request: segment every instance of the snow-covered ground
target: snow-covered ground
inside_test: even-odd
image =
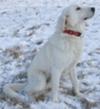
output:
[[[21,73],[26,72],[28,67],[29,66],[31,61],[35,54],[48,39],[54,31],[57,19],[64,7],[68,6],[70,4],[74,3],[79,2],[82,4],[96,7],[96,13],[93,19],[88,23],[89,27],[87,27],[88,31],[85,34],[85,43],[84,52],[81,63],[77,66],[77,70],[79,79],[80,81],[81,91],[87,96],[96,101],[97,105],[93,107],[90,108],[91,109],[100,109],[100,41],[100,29],[99,31],[100,25],[100,1],[98,0],[44,0],[0,0],[0,89],[5,84],[9,82],[12,82],[14,77],[18,74]],[[76,97],[70,94],[69,94],[68,90],[71,89],[71,84],[69,80],[69,77],[64,78],[65,76],[62,78],[61,85],[61,91],[59,97],[60,95],[61,102],[59,103],[54,103],[50,101],[49,102],[43,101],[37,103],[33,103],[31,108],[34,109],[90,109],[80,102]],[[5,100],[0,100],[0,109],[19,109],[18,106],[12,104],[11,101],[9,104],[9,98],[6,102]]]

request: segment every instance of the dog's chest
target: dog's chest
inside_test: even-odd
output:
[[[72,63],[76,63],[79,59],[81,55],[82,51],[82,47],[83,43],[82,45],[82,40],[78,38],[74,39],[74,38],[67,37],[69,38],[62,39],[58,38],[54,40],[53,40],[52,44],[54,44],[52,54],[53,52],[53,60],[54,64],[61,65],[59,66],[64,66],[64,64],[66,68],[67,66],[65,65],[70,65]]]
[[[59,52],[60,52],[64,53],[62,54],[66,56],[67,55],[74,55],[74,56],[78,55],[79,56],[82,51],[83,46],[83,42],[82,38],[75,37],[75,38],[72,36],[66,37],[66,35],[63,39],[62,37],[55,40],[55,47],[58,48]]]
[[[83,42],[81,38],[68,38],[68,39],[64,41],[64,47],[67,54],[69,51],[70,56],[72,54],[76,59],[78,55],[78,57],[81,55],[83,47]]]

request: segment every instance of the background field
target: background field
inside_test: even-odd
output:
[[[67,75],[62,77],[61,84],[60,94],[59,94],[61,101],[60,103],[53,103],[52,101],[46,102],[46,100],[37,103],[33,103],[32,105],[32,109],[90,109],[100,109],[100,1],[98,0],[44,0],[0,0],[0,89],[1,87],[1,90],[3,85],[9,82],[12,82],[14,77],[18,74],[26,72],[28,67],[30,64],[36,53],[43,45],[48,39],[51,36],[55,29],[56,22],[63,9],[64,8],[73,3],[79,3],[83,5],[92,6],[96,7],[96,13],[94,17],[91,21],[88,22],[86,30],[84,39],[85,41],[84,53],[83,54],[82,59],[77,67],[78,79],[79,77],[81,90],[87,96],[96,101],[97,105],[96,106],[87,108],[85,105],[78,100],[78,98],[70,94],[68,90],[72,89],[71,88],[71,83],[68,76]],[[19,109],[16,104],[11,103],[8,98],[7,101],[3,100],[0,100],[0,109]],[[27,78],[25,78],[20,80],[19,79],[13,80],[16,81],[23,81]]]

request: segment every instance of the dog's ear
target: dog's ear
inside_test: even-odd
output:
[[[61,16],[63,17],[62,21],[63,19],[63,23],[61,24],[63,24],[63,28],[67,27],[69,15],[68,9],[66,7],[63,11]]]
[[[65,16],[64,22],[66,26],[68,23],[68,16],[69,15]]]
[[[71,12],[71,10],[68,10],[71,8],[67,9],[67,7],[63,12],[64,18],[64,22],[65,26],[69,26],[69,25],[73,27],[74,26],[78,23],[78,20],[77,15],[72,15],[76,13]],[[74,17],[73,18],[73,16],[74,16]]]
[[[78,22],[77,18],[72,17],[72,15],[67,13],[67,15],[65,15],[64,22],[64,23],[66,27],[70,25],[71,26],[73,26],[71,27],[75,26]],[[75,15],[75,17],[76,17],[76,16]]]
[[[57,30],[62,31],[63,31],[64,27],[65,27],[65,23],[67,23],[67,21],[64,15],[64,13],[62,13],[59,17],[57,23]]]
[[[63,29],[67,28],[68,20],[68,16],[64,16],[63,23]]]

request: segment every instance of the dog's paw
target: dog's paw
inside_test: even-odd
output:
[[[58,96],[54,96],[50,94],[49,96],[45,98],[46,101],[59,102],[60,102],[60,100]]]
[[[86,101],[89,105],[93,106],[96,105],[96,102],[92,99],[88,97],[85,97],[85,103]]]
[[[58,97],[53,97],[52,100],[54,102],[60,102],[60,101]]]
[[[96,104],[96,102],[92,99],[83,94],[79,93],[77,94],[79,95],[77,95],[82,102],[88,104],[90,106],[95,106]]]
[[[56,94],[51,96],[51,101],[56,102],[60,102],[60,99],[59,98]]]

